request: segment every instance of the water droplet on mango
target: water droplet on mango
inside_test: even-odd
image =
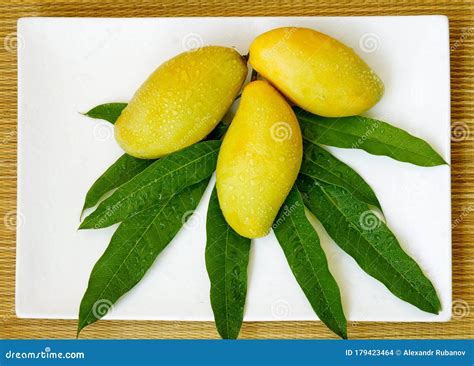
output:
[[[155,70],[136,92],[132,99],[115,123],[115,136],[118,143],[128,154],[138,158],[155,159],[191,145],[201,140],[212,131],[230,107],[241,88],[247,74],[247,67],[243,59],[235,50],[226,47],[210,46],[183,53],[164,63]]]
[[[244,88],[238,110],[225,136],[219,153],[216,172],[216,187],[222,212],[228,223],[238,234],[248,238],[254,238],[267,235],[278,212],[295,181],[302,161],[302,138],[300,128],[294,112],[281,94],[266,81],[253,81]],[[251,155],[252,163],[248,162]],[[240,193],[236,197],[235,192]]]
[[[384,89],[382,81],[358,55],[351,49],[332,37],[308,28],[287,27],[274,29],[259,36],[254,40],[250,48],[249,62],[255,70],[267,79],[292,101],[307,111],[321,116],[336,117],[358,115],[369,109],[379,101],[383,94]]]

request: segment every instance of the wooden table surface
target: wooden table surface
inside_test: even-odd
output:
[[[21,17],[153,17],[176,16],[336,16],[389,15],[416,15],[441,14],[449,16],[451,51],[451,96],[453,136],[452,141],[453,291],[453,319],[447,323],[382,323],[358,322],[348,323],[349,338],[472,338],[474,333],[474,297],[473,293],[474,275],[474,102],[473,76],[474,46],[473,1],[370,1],[328,0],[316,2],[294,1],[170,1],[114,1],[74,0],[70,1],[30,0],[26,1],[0,1],[0,38],[3,42],[0,52],[0,172],[0,338],[74,338],[77,324],[72,320],[16,319],[14,307],[15,286],[16,164],[17,89],[16,48],[22,44],[16,33],[16,20]],[[80,338],[217,338],[217,333],[212,322],[114,321],[100,321],[83,331]],[[334,338],[333,334],[318,322],[248,322],[243,325],[240,338]]]

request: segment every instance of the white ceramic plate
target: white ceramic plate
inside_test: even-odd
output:
[[[87,118],[78,113],[105,102],[128,101],[136,89],[160,63],[191,47],[212,44],[230,46],[245,54],[254,36],[272,28],[289,25],[311,27],[335,37],[354,48],[383,79],[386,89],[384,99],[368,114],[392,123],[428,141],[448,162],[450,157],[450,103],[448,21],[444,16],[416,17],[332,17],[93,19],[39,18],[20,19],[18,24],[19,56],[18,214],[16,308],[18,317],[47,318],[75,318],[93,265],[104,251],[115,228],[93,231],[77,231],[79,216],[86,192],[98,176],[123,153],[114,141],[111,124]],[[367,180],[379,197],[389,224],[406,251],[417,260],[436,288],[444,310],[437,316],[423,312],[392,295],[382,284],[365,274],[327,235],[320,225],[316,224],[333,273],[340,286],[347,319],[362,321],[447,321],[451,314],[451,257],[450,166],[423,168],[368,154],[362,151],[330,148],[335,155],[352,166]],[[160,256],[141,283],[117,303],[107,319],[213,320],[209,299],[209,284],[204,261],[206,208],[210,192],[208,188],[192,224],[186,226]],[[253,242],[245,320],[313,320],[317,319],[290,271],[275,237],[271,235]]]

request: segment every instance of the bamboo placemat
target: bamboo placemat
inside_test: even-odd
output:
[[[95,0],[54,1],[48,0],[0,1],[0,38],[3,42],[0,52],[0,170],[0,338],[75,338],[76,321],[66,320],[37,320],[16,318],[14,308],[15,284],[15,220],[16,198],[16,134],[17,116],[16,53],[17,43],[16,34],[16,20],[20,17],[40,16],[45,17],[152,17],[175,16],[351,16],[374,15],[416,15],[441,14],[449,16],[451,49],[452,117],[453,134],[452,145],[452,206],[453,228],[453,319],[447,323],[382,323],[354,322],[349,324],[349,337],[353,339],[360,338],[473,338],[474,328],[474,318],[470,309],[474,309],[474,295],[472,291],[474,284],[474,122],[474,100],[473,75],[474,46],[473,1],[369,1],[329,0],[307,3],[301,0],[289,1],[189,1],[175,0],[162,2],[152,1],[137,2],[129,0],[99,2]],[[213,323],[207,322],[115,321],[101,321],[82,331],[81,338],[217,338]],[[335,337],[319,322],[250,322],[244,324],[240,338],[331,338]]]

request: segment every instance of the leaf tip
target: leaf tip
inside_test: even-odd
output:
[[[450,164],[444,160],[441,156],[438,156],[439,159],[434,163],[431,165],[432,167],[439,166],[450,166]]]
[[[84,112],[78,111],[79,114],[83,116],[91,118],[95,118],[95,117],[91,115],[91,112],[94,110],[92,109],[86,112]]]
[[[98,224],[94,224],[95,222],[94,218],[91,218],[91,217],[94,213],[94,212],[90,215],[85,217],[81,223],[78,228],[78,230],[89,229],[97,229],[103,227]],[[82,213],[81,216],[82,218]]]
[[[439,315],[442,309],[440,308],[442,307],[434,307],[431,309],[426,309],[425,311],[432,314],[437,315]]]
[[[340,337],[342,339],[346,340],[348,339],[347,332],[347,323],[344,318],[344,320],[343,324],[339,324],[336,328],[331,328],[333,327],[329,328],[334,331],[334,333]]]
[[[442,306],[440,300],[439,302],[439,298],[436,299],[438,300],[434,307],[433,315],[434,314],[439,315],[439,314],[442,310]]]
[[[238,337],[238,333],[240,332],[234,333],[229,333],[224,331],[218,330],[218,332],[220,336],[223,340],[236,340]]]
[[[431,167],[441,166],[445,165],[450,166],[450,164],[437,152],[432,148],[432,151],[434,155],[434,156],[430,159],[431,160],[424,165],[419,164],[422,166]]]
[[[92,205],[88,204],[87,199],[85,200],[87,201],[85,201],[83,206],[81,210],[79,218],[81,222],[83,220],[84,214],[86,210],[92,208],[90,207],[94,207]]]
[[[76,333],[76,339],[78,339],[80,335],[80,332],[84,329],[85,325],[81,322],[80,318],[78,321]]]
[[[88,229],[91,227],[88,227],[87,221],[87,217],[83,222],[81,222],[77,230],[81,230]]]

